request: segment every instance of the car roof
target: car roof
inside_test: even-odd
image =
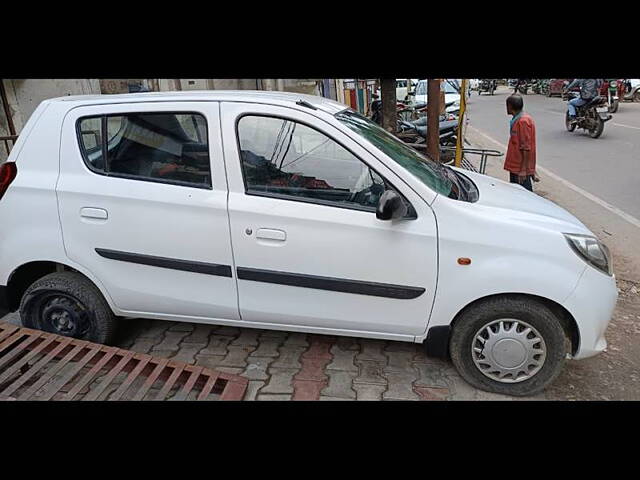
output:
[[[288,92],[272,91],[238,90],[204,90],[200,91],[182,91],[148,92],[121,94],[81,95],[60,97],[49,99],[50,102],[69,102],[75,104],[72,106],[95,105],[103,105],[125,103],[199,101],[216,101],[251,102],[278,105],[294,105],[300,101],[304,101],[316,108],[332,115],[348,108],[346,105],[323,97],[312,95]]]

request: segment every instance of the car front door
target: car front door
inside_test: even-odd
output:
[[[433,303],[437,273],[437,239],[435,218],[429,206],[395,174],[351,137],[318,116],[292,108],[244,103],[222,102],[221,112],[225,159],[229,184],[229,213],[235,263],[237,270],[241,319],[269,325],[360,335],[394,337],[408,339],[424,332]],[[389,221],[377,220],[375,212],[379,197],[387,187],[397,190],[413,208],[413,218]]]
[[[203,319],[212,318],[239,319],[236,284],[233,272],[227,207],[227,190],[219,126],[219,104],[215,102],[195,102],[153,103],[99,105],[75,108],[64,119],[61,140],[61,174],[57,187],[57,191],[65,248],[69,257],[90,272],[103,285],[118,309],[125,315]]]

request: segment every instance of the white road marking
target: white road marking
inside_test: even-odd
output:
[[[609,211],[617,215],[628,222],[637,227],[640,228],[640,220],[592,194],[575,185],[567,180],[541,166],[537,166],[537,170],[559,182],[574,191],[580,194]],[[507,146],[499,142],[480,130],[471,126],[468,127],[471,128],[488,139],[489,140],[502,148],[506,155]]]
[[[614,125],[623,127],[628,128],[640,130],[640,127],[631,126],[623,124],[615,123],[611,123]]]

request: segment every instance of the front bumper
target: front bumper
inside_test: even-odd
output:
[[[579,345],[576,353],[573,358],[578,359],[587,358],[598,354],[605,350],[607,343],[605,337],[605,331],[611,319],[617,300],[618,292],[614,276],[610,277],[598,271],[589,265],[584,272],[575,290],[563,304],[566,309],[573,315],[579,330]]]

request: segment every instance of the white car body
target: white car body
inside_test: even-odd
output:
[[[80,272],[95,284],[117,316],[148,318],[406,341],[423,343],[432,327],[448,326],[461,310],[480,299],[509,292],[541,297],[567,311],[575,321],[579,343],[572,348],[575,359],[592,356],[606,348],[604,333],[618,296],[614,278],[589,265],[571,250],[561,232],[593,235],[579,220],[553,203],[510,183],[465,171],[479,189],[479,201],[470,204],[437,193],[363,137],[356,134],[333,116],[346,106],[320,97],[274,92],[195,91],[64,97],[43,101],[26,124],[8,160],[17,164],[18,174],[0,202],[0,286],[8,285],[14,272],[30,262],[54,262]],[[381,221],[371,212],[245,193],[235,122],[247,114],[281,117],[302,123],[330,136],[395,186],[416,211],[417,219]],[[80,153],[76,122],[86,116],[135,112],[177,112],[197,112],[207,119],[212,189],[203,189],[100,175],[88,169]],[[291,284],[296,276],[343,281],[425,290],[415,297],[395,298],[371,292],[364,294]],[[96,253],[98,249],[227,267],[229,275],[207,274],[112,259]],[[288,276],[289,283],[254,280],[250,276],[266,272]],[[458,264],[460,256],[473,259],[469,267]]]

